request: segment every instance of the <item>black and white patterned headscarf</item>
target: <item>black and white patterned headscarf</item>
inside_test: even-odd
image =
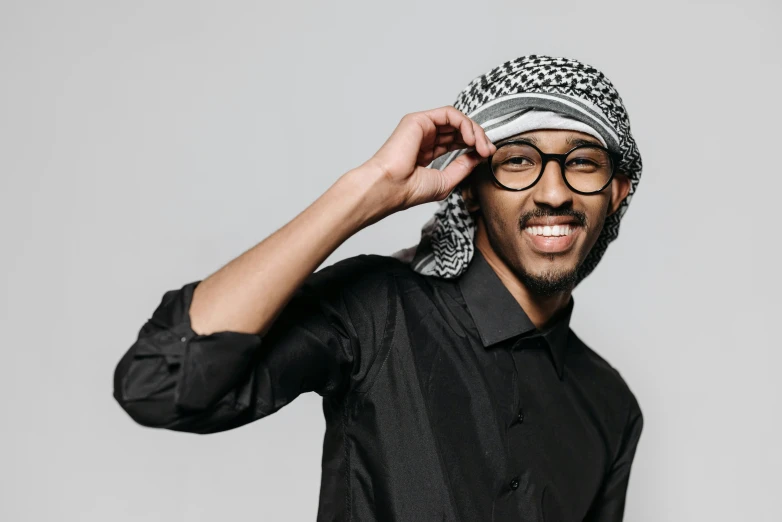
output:
[[[618,236],[620,222],[638,185],[642,169],[641,157],[630,131],[630,122],[620,96],[609,80],[595,68],[573,59],[529,54],[504,63],[471,81],[459,95],[453,105],[483,127],[489,139],[494,142],[525,131],[543,128],[565,128],[584,131],[595,136],[610,149],[621,154],[620,168],[631,180],[631,190],[616,212],[607,217],[601,234],[579,269],[577,284],[593,271],[612,240]],[[410,263],[417,273],[455,279],[465,271],[474,253],[475,222],[467,210],[458,186],[441,204],[434,216],[424,225],[419,245],[396,252],[393,256]],[[428,167],[442,170],[454,159],[469,149],[461,149],[436,158]]]

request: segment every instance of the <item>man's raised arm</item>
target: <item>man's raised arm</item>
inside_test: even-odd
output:
[[[286,225],[203,280],[166,292],[162,301],[115,369],[114,396],[129,415],[143,425],[203,433],[230,429],[272,413],[306,390],[325,394],[344,386],[343,376],[350,373],[356,350],[370,349],[374,339],[360,333],[375,331],[352,324],[354,316],[367,321],[381,313],[351,294],[351,302],[339,289],[351,283],[352,260],[312,273],[343,242],[363,228],[395,212],[426,202],[442,200],[485,158],[495,150],[480,126],[451,106],[406,115],[380,150],[369,161],[343,175],[318,199]],[[476,149],[459,157],[442,171],[425,168],[436,156],[466,147]]]

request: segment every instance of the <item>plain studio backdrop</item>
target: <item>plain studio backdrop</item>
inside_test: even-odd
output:
[[[626,510],[627,521],[782,521],[782,396],[779,318],[780,80],[780,2],[376,2],[10,1],[0,1],[0,174],[2,362],[0,366],[0,518],[4,521],[110,521],[315,520],[324,424],[319,395],[306,394],[270,417],[235,430],[204,436],[144,428],[134,423],[111,398],[113,369],[165,292],[208,275],[291,220],[345,172],[366,160],[380,147],[405,113],[451,104],[468,81],[506,60],[533,53],[576,58],[603,70],[622,94],[644,162],[643,177],[618,235],[595,272],[576,289],[573,329],[623,375],[640,401],[646,424],[632,471]],[[388,254],[418,242],[421,227],[438,206],[433,202],[395,215],[355,235],[322,265],[361,253]]]

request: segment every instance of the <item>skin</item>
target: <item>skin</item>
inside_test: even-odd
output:
[[[542,327],[569,301],[570,289],[547,294],[536,292],[530,282],[556,282],[582,263],[597,237],[608,212],[615,212],[630,187],[629,180],[619,175],[603,193],[583,197],[570,191],[562,180],[557,163],[549,163],[543,177],[533,188],[520,192],[506,191],[493,184],[484,167],[475,169],[497,150],[480,126],[451,105],[405,115],[380,149],[366,162],[342,175],[325,193],[287,224],[204,279],[195,289],[189,313],[192,328],[200,336],[222,331],[248,332],[264,335],[299,286],[337,247],[360,230],[392,214],[420,204],[444,200],[458,185],[466,185],[462,191],[477,219],[476,245],[536,326]],[[571,211],[581,213],[589,226],[581,230],[571,252],[555,255],[542,255],[534,251],[521,229],[520,220],[533,210],[544,213]],[[591,136],[571,131],[540,130],[519,135],[539,138],[539,147],[545,152],[562,153],[573,147],[566,138],[575,136],[596,142]],[[472,151],[459,156],[442,171],[426,167],[437,156],[467,147]]]
[[[538,328],[545,327],[569,302],[573,288],[575,273],[594,245],[602,229],[607,216],[617,211],[623,199],[628,195],[631,184],[627,176],[618,171],[607,188],[598,194],[582,195],[570,190],[563,180],[559,164],[550,160],[541,178],[532,188],[518,192],[506,190],[494,183],[486,159],[473,172],[462,187],[462,194],[468,209],[476,220],[475,245],[481,252],[513,296]],[[532,211],[539,218],[564,212],[573,212],[581,216],[586,226],[576,226],[573,245],[563,252],[543,253],[536,249],[530,236],[521,227]],[[574,147],[571,140],[580,139],[599,144],[597,139],[587,134],[574,131],[545,129],[527,132],[496,142],[497,147],[509,140],[519,138],[531,138],[542,151],[548,153],[565,153]]]
[[[442,200],[471,173],[477,164],[496,150],[480,126],[452,106],[438,108],[405,115],[380,149],[366,162],[342,175],[325,193],[284,226],[201,281],[194,292],[189,313],[191,327],[197,334],[204,335],[222,331],[232,331],[264,335],[299,286],[338,246],[360,230],[392,214],[423,203]],[[426,167],[434,158],[449,151],[466,147],[474,149],[471,153],[462,155],[442,171]]]

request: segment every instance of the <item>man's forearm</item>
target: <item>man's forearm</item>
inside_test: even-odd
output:
[[[355,233],[390,213],[387,201],[382,201],[382,191],[377,189],[382,182],[381,173],[363,166],[346,173],[320,197],[291,221],[249,250],[245,252],[199,283],[194,292],[190,310],[191,326],[196,333],[204,335],[220,331],[231,331],[264,334],[298,288],[336,248]]]

